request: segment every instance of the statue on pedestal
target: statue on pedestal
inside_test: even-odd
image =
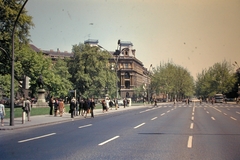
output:
[[[43,89],[44,82],[42,76],[41,74],[37,80],[37,83],[39,88]]]

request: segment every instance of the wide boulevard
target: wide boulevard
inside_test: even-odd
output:
[[[82,160],[141,160],[219,160],[240,160],[240,105],[215,103],[215,104],[206,103],[198,104],[191,103],[188,105],[184,103],[160,103],[158,107],[150,106],[142,106],[137,109],[120,111],[112,113],[99,115],[94,118],[79,119],[74,121],[57,124],[38,127],[21,129],[0,131],[0,159],[4,160],[13,159],[23,160],[30,159],[38,160],[39,159],[50,159],[63,160],[67,159]]]

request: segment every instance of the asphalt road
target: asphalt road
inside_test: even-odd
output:
[[[81,119],[65,123],[18,130],[0,131],[0,159],[17,159],[21,160],[32,159],[36,160],[41,159],[56,159],[61,160],[65,159],[82,160],[105,160],[109,159],[114,160],[146,160],[144,159],[158,160],[240,160],[240,105],[232,104],[195,104],[186,105],[185,103],[174,104],[162,104],[157,107],[147,106],[139,109],[129,110],[102,115],[94,118]]]

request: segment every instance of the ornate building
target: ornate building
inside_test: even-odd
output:
[[[116,52],[111,51],[107,51],[111,54],[112,58],[110,58],[109,63],[114,64],[116,71],[116,73],[119,79],[118,86],[118,92],[119,98],[133,97],[134,93],[134,89],[138,87],[147,86],[150,82],[147,69],[146,69],[141,61],[136,58],[135,53],[136,55],[136,51],[137,50],[133,49],[133,45],[131,42],[123,41],[119,41],[119,55],[116,55]],[[69,57],[69,58],[73,57],[73,53],[64,52],[60,52],[59,49],[57,51],[49,50],[42,50],[33,45],[31,45],[32,49],[36,51],[37,52],[42,52],[43,54],[52,58],[52,60],[56,60],[58,57],[62,58]],[[84,44],[88,44],[91,46],[97,46],[101,48],[104,48],[99,45],[98,44],[98,40],[93,40],[89,39],[89,40],[84,41]],[[145,93],[145,97],[147,95],[146,94],[147,90]]]

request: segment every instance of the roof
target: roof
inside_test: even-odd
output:
[[[120,41],[120,45],[123,46],[133,46],[132,42],[128,41]]]
[[[98,44],[98,40],[90,39],[86,40],[85,39],[84,44]]]

